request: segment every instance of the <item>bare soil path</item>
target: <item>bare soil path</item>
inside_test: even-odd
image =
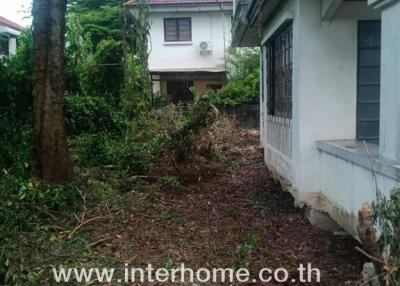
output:
[[[247,285],[357,285],[362,259],[354,250],[355,242],[350,238],[337,237],[323,232],[311,226],[301,210],[294,207],[292,197],[281,189],[280,185],[273,181],[263,162],[263,155],[259,148],[258,131],[243,131],[242,138],[238,147],[242,156],[240,167],[224,169],[211,179],[201,179],[197,182],[193,182],[182,192],[166,192],[162,193],[149,189],[145,196],[131,204],[126,222],[110,231],[115,239],[108,245],[98,245],[95,251],[109,254],[137,267],[150,263],[156,266],[167,267],[178,266],[182,263],[195,269],[203,267],[247,267],[255,276],[262,267],[272,268],[285,267],[293,277],[297,277],[297,269],[300,264],[310,263],[321,270],[321,284],[313,283],[305,284],[295,283],[271,284],[251,283]]]

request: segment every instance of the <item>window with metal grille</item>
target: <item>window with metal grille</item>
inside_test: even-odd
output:
[[[380,110],[380,77],[381,55],[381,21],[367,21],[359,21],[358,26],[358,55],[357,98],[357,139],[361,140],[365,140],[369,142],[379,144]]]
[[[164,38],[166,42],[187,41],[191,41],[192,39],[191,22],[191,18],[166,18],[168,19],[164,19]]]
[[[271,115],[286,118],[292,118],[292,44],[293,40],[292,27],[292,23],[286,25],[276,32],[266,44],[267,70],[266,78],[267,88],[267,102],[268,114]]]
[[[8,55],[9,53],[9,41],[8,37],[4,35],[0,35],[0,55]]]

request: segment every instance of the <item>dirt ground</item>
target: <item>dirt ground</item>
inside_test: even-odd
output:
[[[294,207],[292,197],[281,189],[280,185],[273,181],[263,162],[263,154],[259,147],[259,134],[256,130],[241,131],[240,143],[237,147],[242,157],[237,167],[228,167],[209,179],[200,178],[180,192],[157,192],[150,189],[146,195],[132,203],[125,201],[130,206],[126,220],[107,230],[113,238],[111,242],[100,244],[95,247],[97,253],[103,253],[123,261],[133,267],[138,267],[150,263],[155,266],[171,268],[182,263],[191,268],[247,267],[256,277],[260,269],[266,267],[274,269],[284,266],[290,273],[291,277],[297,278],[298,265],[310,263],[321,271],[321,283],[302,284],[293,282],[285,284],[252,283],[239,285],[357,285],[361,269],[361,258],[354,249],[356,242],[348,237],[340,237],[325,233],[310,225],[302,210]]]

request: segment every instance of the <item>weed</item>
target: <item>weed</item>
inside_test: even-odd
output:
[[[184,223],[184,219],[181,216],[174,212],[170,211],[161,211],[157,216],[157,218],[165,221],[171,224],[178,226],[183,226],[185,222]]]
[[[250,262],[251,251],[255,249],[258,246],[262,239],[262,237],[258,234],[254,232],[252,232],[247,235],[247,240],[237,246],[233,257],[230,261],[229,263],[229,267],[236,269],[249,266]]]
[[[162,177],[161,178],[161,182],[162,186],[173,191],[178,193],[182,192],[184,188],[183,187],[176,177],[172,176],[164,176]]]

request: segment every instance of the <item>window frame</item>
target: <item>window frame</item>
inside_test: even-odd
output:
[[[191,42],[192,40],[192,21],[191,17],[176,17],[174,18],[165,18],[163,19],[164,25],[164,41],[169,43],[172,42]],[[181,37],[179,25],[179,21],[181,21],[182,20],[188,20],[189,24],[189,30],[190,32],[189,39],[181,39]],[[167,21],[175,21],[176,25],[176,34],[177,36],[175,40],[171,40],[167,39]]]
[[[371,69],[378,68],[380,76],[382,60],[380,59],[379,64],[375,65],[366,65],[362,63],[361,56],[362,51],[369,50],[379,50],[380,55],[382,46],[381,38],[382,36],[381,20],[358,20],[357,25],[357,89],[356,112],[356,139],[379,145],[380,139],[380,106],[381,102],[380,97],[380,90],[381,80],[379,75],[378,82],[370,83],[362,82],[361,75],[361,69]],[[372,26],[381,29],[378,36],[380,40],[379,45],[366,46],[362,45],[362,29],[366,28],[362,26]],[[377,104],[377,112],[378,114],[377,118],[362,118],[365,116],[361,116],[361,106],[372,106]],[[377,99],[372,100],[363,98],[361,90],[363,88],[367,88],[370,87],[374,87],[378,88]],[[363,124],[370,125],[375,123],[377,126],[377,131],[375,136],[366,136],[362,126]]]
[[[292,21],[289,21],[281,26],[268,40],[265,44],[265,48],[266,66],[265,70],[267,99],[267,114],[270,116],[280,117],[281,118],[292,119],[292,104],[293,82],[293,28]]]
[[[9,37],[6,35],[0,34],[0,55],[5,56],[9,56]]]

